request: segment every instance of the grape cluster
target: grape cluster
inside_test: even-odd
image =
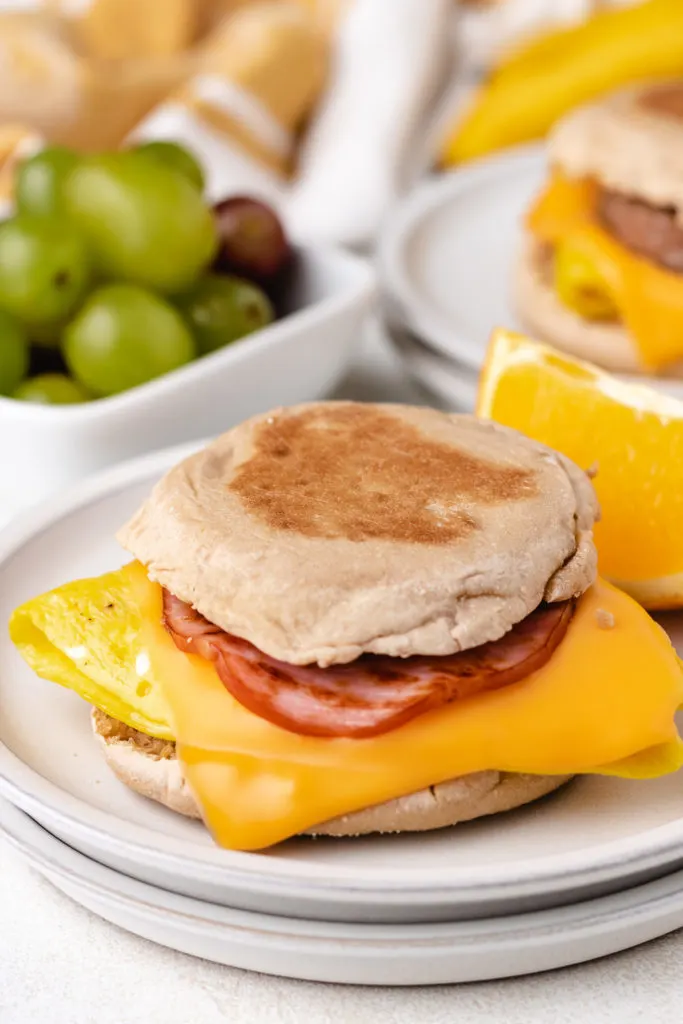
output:
[[[16,214],[0,224],[0,395],[41,403],[70,404],[120,393],[180,367],[268,324],[276,316],[270,296],[292,255],[277,214],[263,204],[247,197],[230,198],[213,209],[203,200],[204,172],[192,154],[177,143],[159,141],[112,153],[86,156],[52,145],[20,164],[15,185]]]

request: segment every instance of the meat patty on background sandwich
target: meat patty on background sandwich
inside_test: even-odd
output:
[[[555,127],[547,144],[551,181],[530,211],[526,221],[527,237],[515,270],[514,299],[521,318],[528,329],[564,350],[616,372],[683,377],[683,80],[635,86],[572,112]]]
[[[663,631],[628,597],[597,579],[592,533],[598,505],[589,478],[565,457],[504,427],[474,418],[403,406],[316,402],[255,417],[169,471],[118,536],[136,562],[103,577],[66,585],[17,609],[9,627],[20,652],[39,674],[73,688],[94,705],[93,725],[107,760],[122,782],[181,813],[204,818],[218,842],[237,849],[259,849],[302,832],[338,835],[437,828],[524,804],[562,785],[571,775],[594,771],[640,777],[667,773],[682,764],[674,713],[683,700],[683,680],[678,659]]]

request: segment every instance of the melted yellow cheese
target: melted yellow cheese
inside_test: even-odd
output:
[[[142,612],[143,638],[155,678],[162,682],[184,771],[218,843],[234,849],[258,849],[274,844],[322,821],[468,773],[489,769],[538,774],[565,774],[591,772],[642,777],[674,771],[683,763],[683,747],[674,723],[675,710],[683,703],[683,675],[677,656],[662,629],[630,598],[601,580],[582,598],[565,639],[546,666],[520,683],[430,712],[394,731],[372,739],[322,739],[297,735],[272,725],[242,707],[228,693],[210,664],[198,657],[180,653],[161,624],[161,595],[140,567],[135,579],[136,600]],[[599,624],[610,616],[614,616],[614,628],[606,629]]]
[[[593,264],[638,348],[644,369],[657,370],[683,356],[683,276],[669,271],[627,249],[599,225],[595,211],[596,188],[593,183],[582,180],[571,180],[557,174],[529,213],[526,223],[532,233],[542,241],[552,245],[565,241]]]
[[[609,585],[599,581],[580,602],[566,637],[545,667],[518,684],[442,708],[385,735],[365,740],[311,738],[282,730],[246,710],[233,699],[207,661],[180,653],[161,624],[161,590],[149,581],[142,566],[136,563],[96,579],[73,582],[25,603],[11,618],[10,633],[22,656],[41,675],[70,688],[110,714],[152,735],[177,739],[179,757],[208,824],[218,843],[237,849],[264,848],[319,822],[468,773],[488,769],[545,774],[601,773],[644,779],[677,770],[683,763],[683,746],[674,725],[674,713],[683,702],[683,671],[665,633],[633,600]],[[615,628],[600,626],[609,619],[611,613]]]

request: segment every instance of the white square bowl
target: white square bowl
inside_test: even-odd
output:
[[[368,262],[333,249],[301,249],[287,302],[291,311],[269,326],[221,350],[128,392],[82,405],[46,406],[0,398],[0,504],[12,509],[40,499],[79,478],[108,465],[151,450],[220,433],[244,419],[274,407],[323,397],[335,386],[347,370],[361,332],[361,326],[374,293],[374,274]]]

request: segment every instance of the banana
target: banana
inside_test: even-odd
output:
[[[556,31],[529,43],[508,57],[476,93],[469,108],[443,141],[439,157],[440,164],[447,166],[484,156],[499,149],[542,138],[557,120],[573,107],[636,80],[683,75],[683,0],[647,0],[637,6],[603,10],[578,27]]]

